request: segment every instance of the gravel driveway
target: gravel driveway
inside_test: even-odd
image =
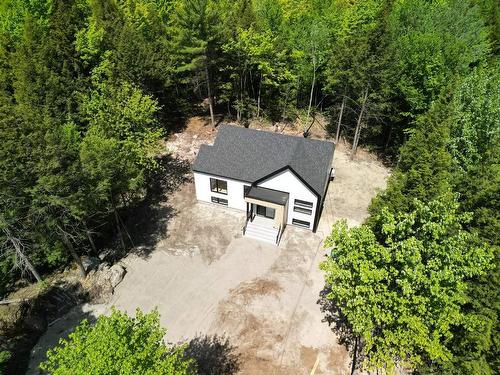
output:
[[[189,341],[197,336],[212,335],[225,335],[239,356],[241,374],[309,374],[317,361],[316,374],[345,374],[349,372],[349,355],[326,323],[322,322],[323,316],[317,302],[325,281],[318,265],[326,254],[321,242],[337,218],[346,218],[351,225],[359,224],[365,216],[368,203],[378,188],[384,188],[388,170],[370,155],[361,156],[358,161],[351,162],[342,147],[336,150],[334,161],[336,180],[330,184],[322,217],[316,233],[288,226],[278,247],[240,236],[245,213],[229,209],[196,202],[193,183],[185,184],[167,200],[177,213],[170,220],[165,234],[149,254],[131,254],[122,261],[127,269],[127,274],[104,309],[100,304],[95,315],[108,312],[112,305],[131,314],[139,307],[147,312],[157,306],[161,315],[161,324],[168,329],[165,340],[173,343]],[[44,339],[55,336],[50,329],[40,341],[38,351],[44,346]],[[64,327],[56,327],[60,335],[65,334]],[[59,324],[65,326],[63,318]]]
[[[177,212],[170,226],[166,238],[160,241],[150,258],[132,256],[125,259],[128,275],[118,287],[112,304],[132,314],[137,306],[147,310],[157,306],[161,314],[162,323],[168,330],[166,339],[171,342],[187,341],[197,335],[226,334],[241,356],[241,374],[308,374],[319,359],[316,374],[344,374],[349,372],[349,357],[344,347],[338,344],[335,335],[322,320],[323,316],[317,303],[324,281],[318,265],[326,253],[322,246],[322,240],[328,233],[334,220],[345,217],[351,225],[359,224],[366,217],[368,204],[377,189],[383,187],[388,173],[387,169],[368,154],[361,154],[356,162],[351,161],[342,146],[335,153],[336,180],[330,185],[321,220],[316,233],[288,226],[279,247],[240,237],[244,213],[196,202],[193,184],[187,184],[170,199]]]

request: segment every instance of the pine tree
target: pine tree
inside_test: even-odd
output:
[[[441,102],[435,103],[429,112],[418,119],[416,125],[407,142],[401,149],[398,165],[388,181],[387,188],[373,199],[369,207],[370,217],[367,222],[372,223],[385,207],[392,213],[410,212],[414,209],[413,204],[415,199],[425,202],[435,199],[447,197],[451,200],[451,178],[451,156],[448,150],[449,134],[449,125],[447,118],[449,111],[447,100],[443,98]]]

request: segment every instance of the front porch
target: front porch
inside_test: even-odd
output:
[[[244,235],[275,244],[279,245],[280,240],[287,221],[288,199],[288,193],[260,187],[251,186],[245,193],[246,211],[246,222],[243,231]]]

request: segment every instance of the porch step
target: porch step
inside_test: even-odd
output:
[[[278,229],[272,227],[269,222],[262,222],[255,220],[252,222],[248,222],[247,227],[245,232],[245,236],[246,236],[266,242],[276,245],[276,238],[278,233]]]

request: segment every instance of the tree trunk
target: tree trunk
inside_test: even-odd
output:
[[[65,244],[68,250],[75,261],[79,270],[81,277],[84,278],[86,277],[86,272],[80,257],[78,255],[75,250],[71,241],[68,237],[66,232],[61,228],[58,225],[58,228],[63,237],[63,241]]]
[[[285,121],[286,115],[287,103],[289,92],[289,90],[287,90],[285,95],[285,99],[283,103],[283,108],[281,116],[283,122]]]
[[[353,375],[354,375],[355,369],[356,371],[357,356],[358,347],[359,337],[356,337],[355,340],[353,351],[353,358],[351,366],[351,370],[350,374]]]
[[[341,126],[342,118],[346,100],[346,97],[344,96],[342,101],[341,108],[338,121],[336,133],[335,142],[337,144],[339,140]]]
[[[118,233],[121,245],[122,245],[122,248],[125,252],[126,248],[125,243],[123,237],[120,224],[119,217],[114,199],[114,198],[111,192],[110,191],[110,195],[113,211],[113,212],[115,219],[116,229]]]
[[[311,86],[309,103],[307,115],[307,119],[309,119],[310,113],[311,110],[313,97],[315,84],[316,76],[316,62],[314,58],[313,60],[313,80]]]
[[[208,66],[208,57],[206,53],[205,58],[206,58],[205,65],[205,71],[207,84],[207,88],[209,103],[209,107],[212,127],[215,127],[215,121],[213,105],[213,99],[211,87],[211,83],[209,71]]]
[[[92,249],[94,253],[97,253],[97,249],[93,240],[91,231],[87,229],[86,230],[86,234]]]
[[[391,138],[393,130],[393,129],[392,125],[389,130],[389,131],[384,147],[384,151],[387,151],[387,149],[389,146],[389,145]]]
[[[314,115],[311,117],[313,117],[311,122],[309,126],[308,126],[303,134],[304,138],[307,138],[309,136],[309,132],[313,125],[316,120]]]
[[[257,119],[260,119],[260,112],[261,98],[261,94],[262,78],[262,74],[261,72],[260,77],[259,86],[257,102]]]
[[[241,71],[239,78],[239,91],[237,95],[237,123],[241,122],[242,118],[243,99],[242,94],[244,87],[244,82],[243,78],[244,74],[244,70]]]
[[[360,133],[362,120],[366,105],[368,93],[368,88],[366,88],[365,91],[363,100],[362,105],[358,119],[356,128],[352,148],[350,159],[353,160],[356,153],[357,148],[359,140]]]
[[[24,253],[21,247],[22,247],[20,240],[12,235],[8,229],[4,229],[4,233],[5,233],[8,239],[12,244],[15,250],[16,254],[21,261],[29,270],[38,282],[42,282],[43,281],[40,275],[34,266],[29,259]]]
[[[255,98],[255,91],[254,82],[253,78],[252,69],[249,69],[250,85],[250,86],[252,90],[252,98],[256,99]]]
[[[118,218],[120,222],[122,227],[126,234],[133,248],[134,246],[135,248],[134,241],[132,239],[131,235],[129,233],[125,224],[120,216],[118,214]]]
[[[115,218],[116,228],[118,232],[119,237],[122,248],[125,252],[126,249],[126,246],[123,238],[123,234],[121,230],[121,227],[119,219],[118,213],[115,206],[113,206],[114,216]]]
[[[37,281],[37,282],[41,282],[43,281],[40,275],[34,266],[28,258],[20,249],[16,249],[17,255],[21,258],[23,262],[30,271]]]

